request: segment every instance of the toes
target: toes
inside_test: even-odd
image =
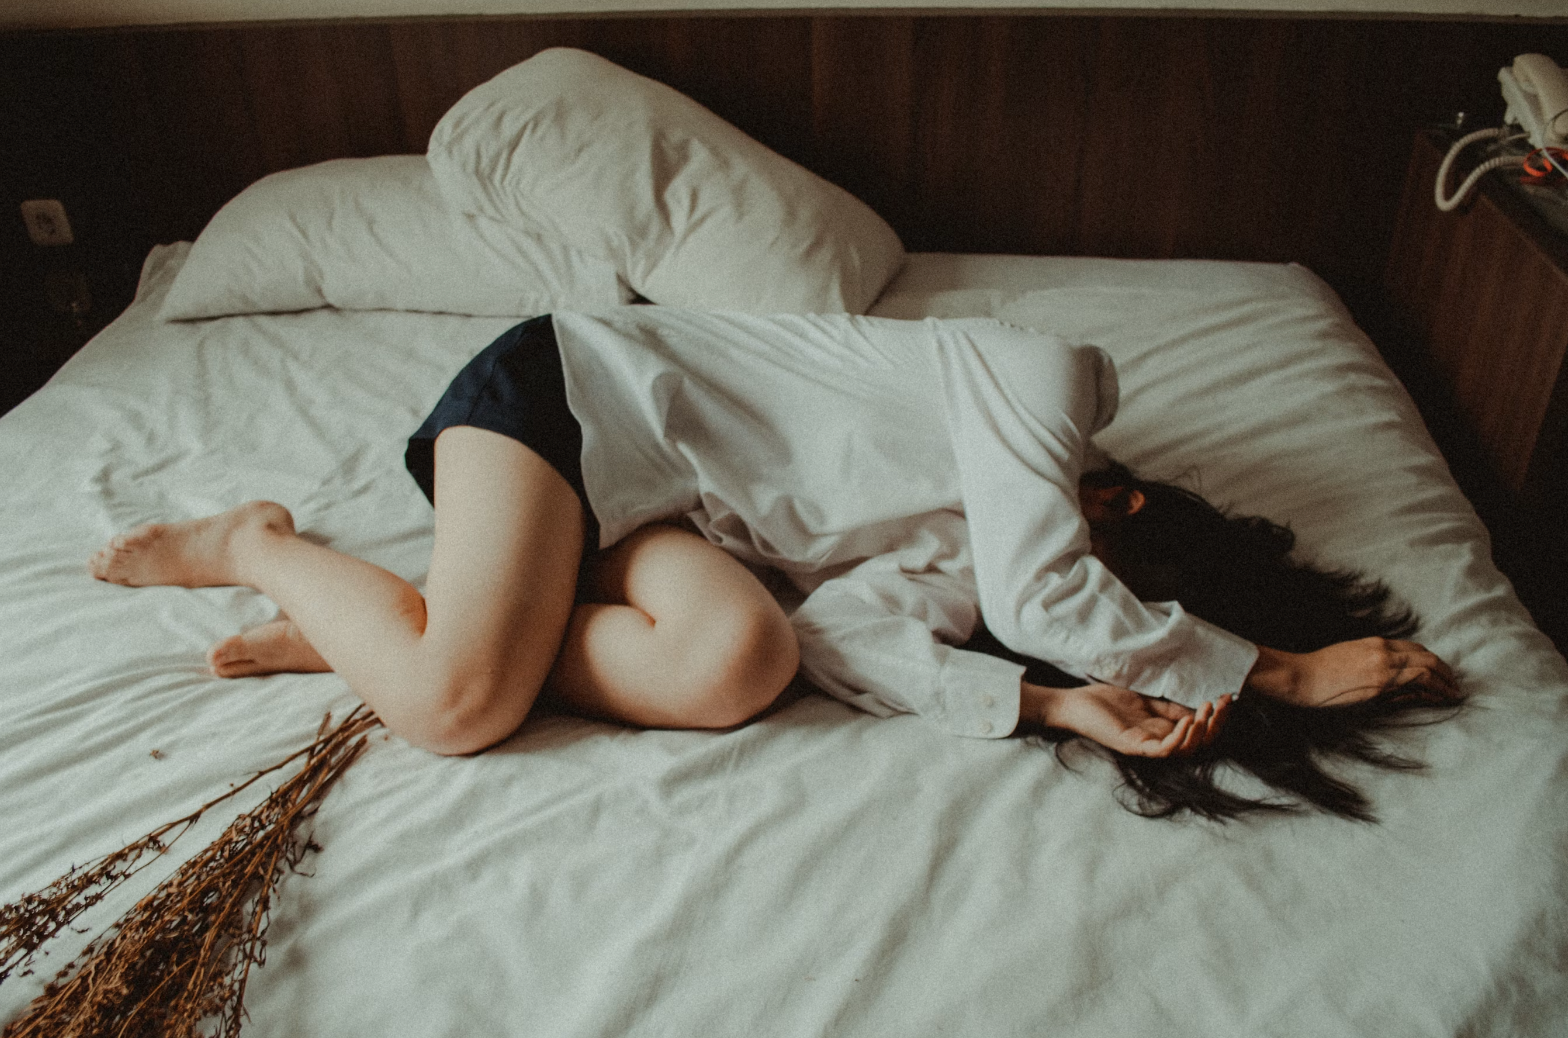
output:
[[[271,672],[257,664],[256,660],[238,656],[232,656],[216,659],[209,655],[209,669],[213,675],[222,678],[234,678],[257,675]]]
[[[207,658],[209,663],[216,666],[221,663],[227,662],[237,654],[236,650],[243,650],[245,640],[239,635],[234,635],[213,644],[208,651]]]
[[[244,676],[254,671],[255,662],[247,651],[248,647],[243,637],[236,635],[215,644],[208,650],[207,659],[209,668],[214,675],[221,677],[231,677]]]
[[[145,525],[115,535],[91,556],[88,562],[89,571],[94,578],[107,582],[124,583],[126,579],[124,571],[126,558],[133,553],[138,545],[150,539],[151,526]]]
[[[115,564],[120,554],[120,550],[112,542],[93,554],[88,561],[88,568],[91,575],[96,579],[108,582],[115,582],[116,578],[115,569]]]

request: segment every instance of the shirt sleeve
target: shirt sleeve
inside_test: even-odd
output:
[[[971,582],[963,575],[933,567],[908,570],[908,560],[892,554],[873,557],[812,590],[791,618],[800,642],[802,672],[825,692],[879,717],[913,712],[951,734],[996,739],[1013,733],[1019,718],[1023,667],[995,657],[954,647],[971,637],[979,620]]]
[[[949,425],[958,464],[981,612],[989,628],[1004,645],[1089,680],[1102,681],[1193,707],[1240,689],[1257,656],[1256,646],[1185,612],[1178,603],[1142,604],[1090,551],[1089,530],[1080,510],[1077,486],[1090,436],[1110,422],[1117,405],[1116,375],[1108,357],[1097,348],[1068,346],[1053,337],[993,323],[982,329],[963,321],[938,332]]]

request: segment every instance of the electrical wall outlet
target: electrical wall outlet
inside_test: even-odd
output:
[[[34,244],[42,246],[70,245],[75,239],[63,204],[57,199],[26,200],[21,203],[21,213],[30,238]]]

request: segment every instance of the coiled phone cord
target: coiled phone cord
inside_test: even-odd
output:
[[[1507,166],[1523,166],[1523,158],[1515,156],[1499,156],[1485,161],[1471,172],[1452,196],[1445,197],[1445,190],[1450,170],[1459,153],[1469,145],[1481,140],[1498,138],[1513,139],[1517,134],[1509,135],[1506,128],[1485,128],[1465,135],[1454,143],[1441,163],[1434,187],[1434,199],[1438,210],[1446,212],[1455,209],[1472,190],[1483,175],[1491,170]]]

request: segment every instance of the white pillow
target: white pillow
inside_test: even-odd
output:
[[[269,175],[242,191],[215,215],[194,244],[160,311],[167,320],[302,310],[328,306],[352,310],[389,309],[491,316],[530,316],[558,309],[591,309],[628,302],[631,297],[612,266],[555,241],[457,211],[444,200],[422,155],[335,160]]]
[[[468,92],[439,122],[426,153],[443,193],[464,210],[549,234],[614,264],[631,286],[653,302],[682,307],[753,312],[864,312],[903,262],[904,247],[886,221],[847,192],[778,155],[677,91],[581,50],[558,48],[543,51]]]

